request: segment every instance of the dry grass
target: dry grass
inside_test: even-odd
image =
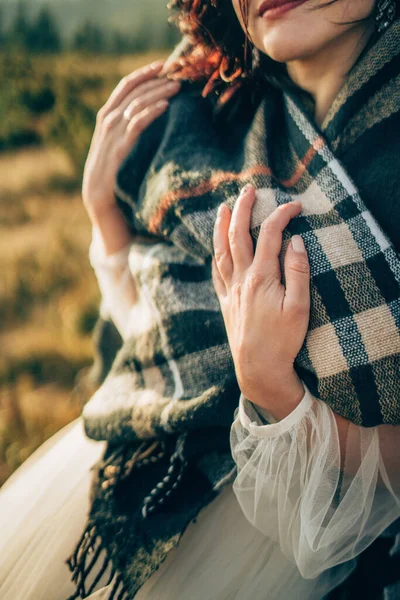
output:
[[[97,76],[103,79],[108,76],[114,78],[116,75],[122,77],[131,71],[143,65],[153,61],[167,56],[169,52],[149,51],[141,54],[133,55],[108,56],[104,55],[93,56],[72,52],[63,54],[62,60],[56,60],[56,70],[58,75],[65,77],[69,77],[78,78],[79,75],[84,75]],[[40,58],[43,68],[48,70],[53,69],[54,63],[54,57],[43,55]]]
[[[92,134],[92,122],[84,120],[85,112],[80,101],[93,112],[97,111],[123,76],[142,65],[162,57],[158,51],[137,56],[107,57],[83,57],[73,53],[60,56],[41,57],[31,62],[38,75],[51,74],[58,97],[56,108],[61,125],[61,139],[64,149],[50,136],[47,147],[0,154],[0,346],[2,350],[0,356],[0,485],[46,439],[77,416],[91,392],[82,383],[82,377],[92,361],[91,327],[96,320],[100,297],[97,282],[88,260],[91,226],[81,201],[79,176],[87,136]],[[54,115],[46,115],[34,122],[39,133],[47,131]],[[70,104],[65,104],[63,94],[71,93]],[[83,109],[76,112],[78,105]]]
[[[32,148],[18,151],[18,153],[10,152],[2,154],[0,162],[0,199],[6,203],[8,195],[14,196],[29,192],[32,188],[36,189],[45,188],[50,180],[57,178],[74,178],[74,171],[71,162],[65,152],[57,148]]]
[[[69,174],[68,160],[60,150],[23,151],[13,156],[9,154],[0,158],[0,228],[1,277],[0,282],[0,343],[2,350],[0,357],[0,485],[19,464],[46,439],[77,416],[86,397],[77,393],[77,378],[92,361],[92,345],[90,332],[84,325],[88,320],[95,321],[99,299],[99,293],[96,280],[87,257],[91,228],[79,194],[53,193],[45,187],[57,176]],[[22,221],[5,199],[9,193],[13,200],[18,199],[20,209],[27,217]],[[17,165],[20,177],[6,177],[12,165]],[[10,227],[10,213],[14,220],[14,225]],[[36,185],[39,191],[29,192]]]

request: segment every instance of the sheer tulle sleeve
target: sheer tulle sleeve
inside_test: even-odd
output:
[[[354,558],[376,539],[400,514],[399,427],[387,426],[364,428],[349,423],[342,457],[337,424],[333,411],[326,404],[313,397],[305,386],[305,394],[301,402],[292,413],[280,422],[265,424],[263,417],[271,421],[265,411],[256,411],[255,406],[242,395],[231,431],[231,448],[238,470],[233,490],[247,519],[267,536],[277,541],[286,557],[295,562],[303,578],[315,578],[325,570]]]
[[[132,308],[135,302],[135,283],[129,265],[128,257],[132,244],[128,244],[117,252],[107,255],[103,245],[100,233],[94,224],[92,227],[92,238],[89,250],[89,260],[94,270],[98,283],[102,298],[100,309],[100,315],[104,317],[111,317],[122,337],[125,338],[130,328],[130,322],[132,314]]]

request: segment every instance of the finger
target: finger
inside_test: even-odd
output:
[[[130,93],[127,96],[118,107],[111,111],[103,117],[99,127],[96,127],[91,143],[95,144],[100,136],[105,132],[109,138],[110,130],[114,130],[115,136],[117,139],[121,139],[121,135],[123,135],[129,121],[129,119],[124,118],[124,112],[132,101],[140,94],[140,90],[152,90],[167,84],[169,80],[166,77],[161,79],[153,79],[142,84],[141,84]]]
[[[155,104],[159,100],[170,97],[177,93],[182,85],[177,81],[170,81],[154,90],[151,90],[141,95],[133,100],[124,111],[125,118],[132,117],[145,109],[148,105]]]
[[[123,127],[127,127],[122,122],[123,111],[129,103],[126,104],[126,96],[131,100],[132,95],[138,87],[145,84],[162,85],[163,81],[156,76],[163,66],[163,61],[156,61],[153,64],[147,65],[125,77],[115,89],[104,106],[98,111],[96,122],[96,127],[92,139],[92,144],[95,145],[99,137],[104,134],[104,127],[108,136],[109,132],[122,123]],[[121,131],[118,126],[117,136],[120,137]],[[139,83],[143,75],[144,80],[143,83]],[[162,79],[167,81],[167,77]],[[133,85],[133,92],[131,89]],[[123,106],[121,109],[121,102]]]
[[[149,106],[133,117],[127,125],[125,137],[125,142],[130,146],[135,143],[140,134],[145,130],[148,125],[164,112],[168,105],[168,100],[164,99]]]
[[[137,86],[142,83],[155,77],[160,72],[163,65],[163,61],[157,61],[149,65],[146,65],[136,70],[123,78],[111,94],[108,100],[100,111],[98,115],[100,119],[105,117],[109,113],[116,109],[121,103],[124,98]]]
[[[284,301],[284,309],[290,310],[297,309],[304,310],[308,316],[310,308],[310,269],[308,257],[304,243],[300,235],[294,235],[286,250],[284,265],[286,285],[286,291]]]
[[[227,289],[225,284],[219,272],[214,255],[212,258],[212,279],[215,290],[218,297],[221,298],[226,295]]]
[[[144,110],[152,105],[156,105],[159,100],[167,99],[179,91],[180,86],[180,82],[170,82],[167,80],[163,81],[158,81],[159,85],[152,90],[151,89],[146,93],[146,97],[142,102],[142,98],[138,97],[132,101],[132,93],[128,97],[130,102],[123,102],[120,106],[105,117],[103,124],[103,129],[105,123],[110,119],[115,118],[115,124],[117,125],[116,136],[119,140],[123,136],[128,124],[133,118]],[[130,144],[132,140],[130,136],[126,141]],[[152,121],[157,115],[154,112]],[[174,84],[169,86],[168,83]],[[146,126],[150,123],[147,121]],[[161,105],[162,109],[165,106]]]
[[[271,276],[280,278],[280,272],[279,255],[282,245],[282,232],[291,220],[300,213],[302,207],[300,202],[294,201],[280,206],[272,212],[270,216],[262,223],[258,239],[253,265],[254,269],[260,272],[268,270]]]
[[[226,286],[228,286],[231,280],[233,271],[233,264],[228,237],[231,214],[230,208],[224,203],[222,203],[219,208],[214,226],[213,235],[214,254],[218,270]]]
[[[156,77],[136,86],[122,101],[118,108],[123,113],[132,102],[137,98],[146,93],[156,89],[161,88],[171,81],[171,80],[166,77]]]
[[[121,130],[120,128],[122,117],[119,110],[114,110],[105,117],[101,125],[97,130],[92,142],[97,145],[98,139],[100,142],[106,138],[110,144],[113,139],[121,136]]]
[[[250,228],[251,210],[255,200],[255,189],[251,184],[247,184],[241,191],[233,209],[229,230],[229,239],[230,249],[234,267],[234,271],[242,271],[248,268],[252,264],[254,253],[252,239],[250,233]]]

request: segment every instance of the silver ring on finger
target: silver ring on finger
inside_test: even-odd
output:
[[[128,109],[126,109],[123,113],[123,118],[128,121],[130,122],[132,118],[130,114],[129,113]]]

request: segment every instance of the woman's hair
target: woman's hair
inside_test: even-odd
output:
[[[260,83],[266,79],[274,83],[285,81],[290,86],[290,81],[287,75],[286,66],[271,59],[264,53],[252,50],[252,44],[247,27],[247,13],[250,0],[239,0],[239,5],[246,31],[246,35],[233,8],[232,0],[170,0],[168,7],[172,13],[168,20],[175,23],[183,35],[189,38],[190,42],[187,51],[172,64],[169,71],[177,78],[204,82],[203,97],[207,96],[211,91],[215,91],[218,97],[218,103],[221,107],[242,87],[256,89],[260,87]],[[338,0],[327,0],[310,10],[324,9]],[[400,13],[400,0],[396,0],[397,18]],[[376,2],[375,9],[365,20],[375,19]]]

